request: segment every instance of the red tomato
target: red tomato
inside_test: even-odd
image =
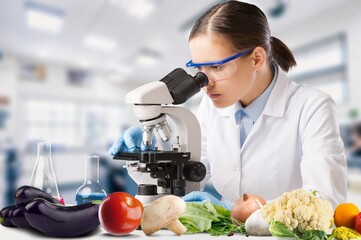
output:
[[[99,219],[102,226],[108,233],[115,235],[123,235],[128,234],[136,229],[140,225],[141,221],[142,214],[144,209],[142,203],[131,195],[127,193],[123,192],[116,192],[107,196],[102,202],[99,209]]]
[[[355,230],[359,233],[361,233],[361,211],[355,218]]]

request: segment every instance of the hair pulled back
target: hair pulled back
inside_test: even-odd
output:
[[[229,1],[214,6],[204,13],[196,22],[190,34],[189,40],[199,35],[207,33],[214,33],[219,34],[229,40],[237,52],[247,49],[252,49],[259,46],[265,49],[269,63],[275,61],[284,71],[288,72],[290,68],[296,65],[295,59],[289,48],[280,40],[272,36],[271,35],[267,19],[264,13],[255,5],[237,1]]]

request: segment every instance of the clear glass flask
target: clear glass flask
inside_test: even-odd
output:
[[[58,189],[57,180],[53,165],[51,154],[51,142],[38,142],[37,145],[37,157],[36,161],[30,181],[29,185],[38,188],[52,196],[63,204],[64,204],[64,200],[61,196]]]
[[[85,178],[84,182],[78,189],[76,193],[76,201],[78,205],[96,200],[103,200],[107,195],[107,194],[103,187],[100,185],[99,180],[99,156],[95,155],[91,156],[89,156],[85,161]]]

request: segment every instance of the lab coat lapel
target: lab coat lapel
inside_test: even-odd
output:
[[[240,125],[236,123],[235,114],[241,107],[241,106],[240,102],[236,102],[236,103],[226,108],[222,109],[217,109],[217,110],[224,120],[224,124],[225,124],[223,133],[226,137],[227,141],[237,144],[238,148],[230,148],[228,154],[229,157],[238,167],[240,163],[240,152],[239,150],[241,146],[240,145]]]

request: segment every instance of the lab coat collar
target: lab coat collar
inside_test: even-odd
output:
[[[287,77],[285,72],[278,66],[278,75],[274,86],[265,106],[263,113],[265,115],[276,117],[282,117],[284,114],[286,103],[288,93],[288,89],[289,81]],[[240,102],[236,102],[236,103],[228,107],[222,109],[218,109],[221,116],[230,117],[234,117],[235,112],[242,108]]]
[[[285,112],[286,104],[289,92],[290,91],[289,86],[289,81],[287,77],[285,72],[278,66],[278,75],[276,80],[277,80],[271,93],[269,97],[263,112],[263,115],[266,115],[274,117],[283,117]]]
[[[246,107],[237,111],[235,114],[236,120],[236,122],[240,120],[237,116],[239,111],[241,111],[242,115],[246,114],[250,119],[251,120],[252,120],[254,124],[263,111],[265,107],[273,88],[276,82],[276,80],[278,76],[278,69],[277,65],[274,63],[272,64],[274,75],[274,76],[271,82],[264,92],[253,101]]]
[[[219,112],[221,116],[229,117],[231,116],[233,117],[236,111],[237,112],[240,108],[241,110],[242,106],[240,102],[239,101],[234,104],[228,107],[222,109],[218,109]]]

